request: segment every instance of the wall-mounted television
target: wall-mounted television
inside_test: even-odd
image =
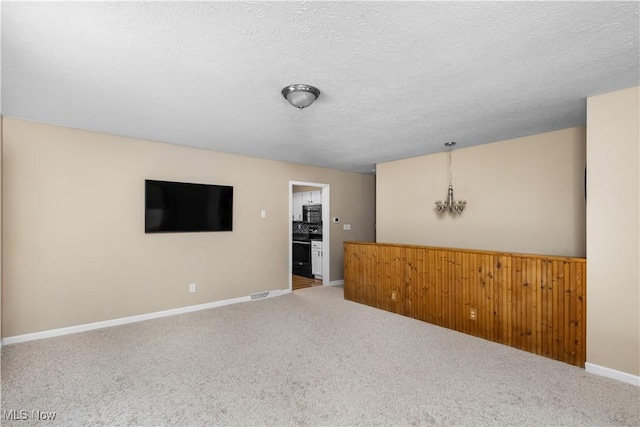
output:
[[[149,180],[145,180],[145,233],[211,232],[218,231],[232,231],[233,217],[233,186],[228,186]]]

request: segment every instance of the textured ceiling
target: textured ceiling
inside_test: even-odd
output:
[[[639,84],[639,2],[119,2],[6,2],[2,2],[2,112],[4,116],[258,157],[368,173],[376,163],[442,151],[447,140],[458,141],[458,148],[585,124],[586,97]],[[281,88],[298,82],[317,86],[323,94],[311,107],[299,112],[280,95]]]

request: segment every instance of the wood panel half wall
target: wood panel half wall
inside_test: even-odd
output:
[[[586,356],[586,292],[586,259],[574,258],[390,244],[344,242],[344,291],[345,299],[379,308],[578,366],[584,367]]]

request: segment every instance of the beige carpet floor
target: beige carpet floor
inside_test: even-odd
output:
[[[1,420],[3,425],[331,425],[640,425],[640,388],[587,373],[582,369],[439,327],[344,300],[342,288],[317,287],[305,289],[283,296],[105,329],[8,346],[2,349],[2,411],[27,411],[29,419],[22,421]],[[35,422],[31,410],[56,411],[55,420]]]

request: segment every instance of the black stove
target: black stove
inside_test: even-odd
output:
[[[306,235],[298,234],[294,234],[292,242],[292,273],[295,275],[311,278],[313,277],[312,273],[311,258],[311,241]]]

